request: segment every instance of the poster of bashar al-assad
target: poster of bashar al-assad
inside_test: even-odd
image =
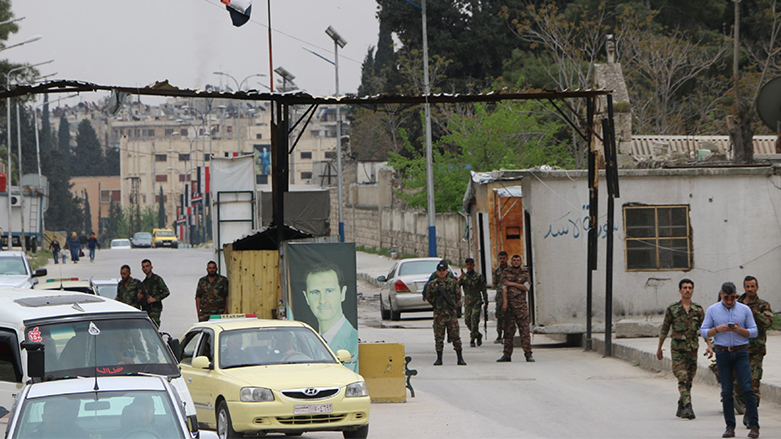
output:
[[[287,243],[285,253],[289,290],[287,294],[290,311],[287,318],[305,322],[317,330],[326,341],[334,352],[343,349],[350,352],[352,359],[344,365],[358,373],[357,293],[355,243]]]

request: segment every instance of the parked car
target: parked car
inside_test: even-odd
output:
[[[75,277],[73,278],[56,278],[48,279],[44,282],[41,282],[33,286],[33,289],[40,290],[55,290],[79,292],[94,295],[98,295],[98,287],[90,280],[81,280]]]
[[[161,229],[155,228],[152,233],[152,245],[154,248],[165,247],[178,248],[178,241],[176,235],[172,229],[162,228]]]
[[[256,319],[253,314],[240,318],[221,318],[199,323],[188,330],[181,345],[180,368],[187,383],[195,405],[199,422],[207,428],[216,429],[221,439],[238,437],[242,434],[262,435],[266,433],[282,433],[295,436],[308,431],[342,431],[344,438],[366,438],[368,434],[370,401],[364,379],[342,364],[350,360],[350,352],[341,349],[335,355],[316,331],[304,323],[295,321]]]
[[[438,258],[413,258],[397,261],[391,268],[387,276],[379,276],[377,280],[383,283],[380,296],[381,314],[382,319],[400,320],[402,312],[412,312],[431,311],[432,307],[428,302],[423,300],[422,291],[432,273],[436,272],[436,266],[442,260]],[[449,266],[448,270],[453,273]]]
[[[92,279],[92,282],[97,286],[98,290],[98,295],[107,299],[116,299],[117,294],[117,290],[119,279],[114,278],[112,279]]]
[[[47,276],[47,269],[38,269],[33,272],[27,257],[24,252],[14,251],[3,251],[0,255],[0,287],[26,288],[30,288],[39,281],[37,277]]]
[[[66,439],[102,438],[117,437],[132,439],[165,438],[180,439],[215,438],[216,433],[192,431],[189,427],[183,403],[176,392],[163,376],[118,376],[95,378],[83,377],[31,383],[22,388],[9,418],[6,437],[19,439],[56,437]]]
[[[131,240],[131,244],[133,248],[152,248],[152,234],[148,232],[136,232]]]
[[[131,243],[129,239],[113,239],[110,244],[110,248],[113,249],[128,249],[132,248]]]

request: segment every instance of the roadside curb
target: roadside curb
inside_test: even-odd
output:
[[[357,279],[362,280],[376,287],[380,288],[382,287],[382,283],[377,280],[376,277],[371,275],[367,273],[359,272],[360,273],[356,273],[356,275]]]

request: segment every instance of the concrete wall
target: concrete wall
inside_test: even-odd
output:
[[[769,301],[774,309],[781,307],[781,293],[775,287],[781,280],[781,222],[778,217],[781,206],[781,181],[771,168],[697,169],[622,171],[620,175],[620,197],[615,204],[613,305],[615,317],[661,314],[667,305],[679,299],[677,283],[682,278],[691,278],[695,283],[694,301],[706,307],[715,302],[721,282],[732,281],[741,288],[745,275],[755,275],[759,280],[761,297]],[[586,266],[588,220],[588,196],[585,172],[535,172],[536,178],[524,178],[525,207],[531,213],[537,311],[538,321],[545,325],[585,324]],[[646,271],[627,271],[626,266],[623,206],[632,203],[656,205],[688,205],[692,238],[693,266],[692,270]],[[594,272],[594,311],[596,320],[603,320],[604,303],[606,236],[606,194],[604,179],[600,183],[598,270]]]

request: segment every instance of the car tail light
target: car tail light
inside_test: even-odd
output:
[[[401,280],[397,280],[394,285],[396,292],[402,292],[409,293],[410,291],[406,284],[402,281]]]

